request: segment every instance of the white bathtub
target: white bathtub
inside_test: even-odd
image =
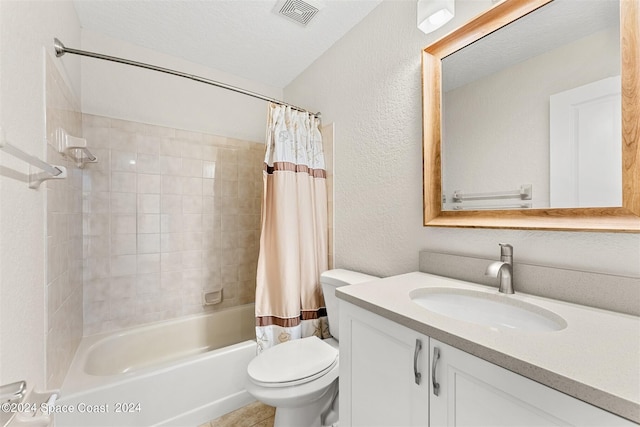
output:
[[[191,316],[110,333],[83,338],[60,392],[60,398],[56,403],[56,427],[79,426],[85,427],[104,426],[196,426],[254,401],[244,388],[243,384],[249,361],[256,355],[254,305],[250,304],[203,315]]]

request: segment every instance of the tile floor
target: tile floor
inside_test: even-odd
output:
[[[260,402],[254,402],[228,414],[204,424],[198,427],[274,427],[275,408],[266,405]]]

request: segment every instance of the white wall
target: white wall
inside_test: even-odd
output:
[[[640,235],[634,234],[529,231],[511,230],[426,228],[422,226],[422,123],[420,49],[492,5],[490,0],[457,0],[455,19],[437,32],[425,36],[416,27],[416,2],[412,0],[395,1],[385,0],[357,26],[338,42],[284,90],[286,100],[322,112],[325,123],[335,122],[335,267],[349,268],[381,275],[389,275],[418,270],[418,250],[430,250],[473,256],[499,257],[498,241],[514,244],[516,259],[521,262],[640,277]]]
[[[82,108],[84,113],[104,116],[186,130],[224,136],[257,142],[264,142],[267,112],[267,102],[227,90],[186,79],[145,69],[89,58],[82,58]],[[282,88],[277,88],[212,69],[178,58],[118,40],[87,30],[82,30],[82,49],[151,64],[214,80],[273,98],[282,99]],[[67,47],[77,47],[64,40]]]
[[[454,190],[462,190],[470,193],[500,191],[517,189],[522,184],[533,184],[533,208],[549,207],[549,133],[549,100],[551,95],[608,77],[620,75],[619,27],[605,31],[601,31],[514,65],[443,94],[443,131],[444,135],[442,185],[449,202]],[[501,203],[514,204],[514,200],[506,200]],[[478,202],[486,205],[494,202]],[[509,119],[518,116],[518,121]]]
[[[46,303],[45,290],[45,195],[44,186],[39,190],[31,190],[23,180],[28,172],[27,164],[0,152],[0,384],[25,379],[30,387],[45,388],[45,371]],[[63,38],[70,43],[79,43],[81,29],[71,1],[4,1],[0,2],[0,101],[0,125],[4,130],[9,141],[23,150],[42,158],[46,156],[45,130],[44,55],[53,53],[53,37]],[[54,61],[69,81],[74,82],[73,89],[79,94],[80,70],[79,60],[66,57],[63,61]]]

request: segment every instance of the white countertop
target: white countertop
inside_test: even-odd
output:
[[[335,292],[339,298],[471,354],[637,423],[640,423],[640,317],[633,316],[519,293],[499,296],[519,300],[545,308],[564,318],[568,325],[564,330],[549,332],[537,332],[492,328],[451,318],[431,312],[413,302],[409,296],[410,291],[420,288],[439,287],[450,287],[498,294],[497,289],[462,281],[424,273],[416,272],[339,288]]]

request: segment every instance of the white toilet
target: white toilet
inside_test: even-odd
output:
[[[276,411],[274,427],[313,427],[330,426],[337,422],[338,366],[338,338],[339,331],[338,304],[334,289],[341,286],[371,281],[377,277],[340,269],[323,272],[320,279],[322,285],[326,306],[330,332],[333,338],[322,340],[316,337],[310,337],[291,341],[277,345],[264,351],[249,363],[246,390],[258,400],[268,405],[276,407]]]

